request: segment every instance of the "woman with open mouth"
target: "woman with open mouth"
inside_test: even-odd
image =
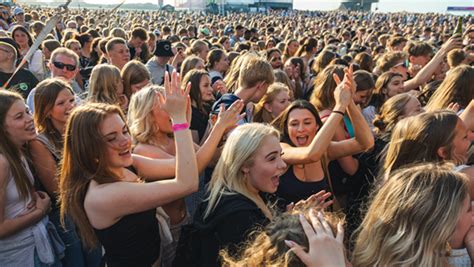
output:
[[[288,205],[307,198],[321,190],[332,191],[331,181],[327,170],[329,161],[342,157],[355,154],[369,149],[373,146],[374,140],[371,132],[361,112],[352,99],[352,95],[355,91],[352,69],[346,69],[344,79],[342,83],[335,74],[335,80],[338,85],[334,91],[335,107],[323,125],[316,109],[312,104],[304,100],[298,100],[292,103],[273,123],[281,134],[281,144],[283,151],[282,159],[290,166],[282,176],[280,185],[277,192],[277,196],[283,199],[284,204]],[[331,141],[336,130],[342,120],[346,110],[354,124],[355,137],[344,141]]]

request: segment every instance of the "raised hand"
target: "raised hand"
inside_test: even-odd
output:
[[[447,42],[443,44],[440,50],[441,50],[445,53],[447,53],[452,50],[458,48],[462,48],[462,37],[458,34],[456,34],[449,38]]]
[[[335,81],[337,85],[336,89],[334,91],[334,97],[336,102],[336,106],[342,106],[345,110],[352,100],[352,96],[356,89],[356,85],[354,80],[353,77],[353,73],[352,64],[349,69],[345,69],[344,79],[341,81],[337,74],[333,74],[333,78]]]
[[[179,75],[176,71],[173,71],[171,78],[168,72],[165,73],[164,81],[165,93],[164,95],[160,94],[160,103],[162,107],[170,116],[174,123],[182,123],[186,122],[186,113],[188,100],[189,96],[190,84],[187,84],[186,88],[183,91],[180,86],[181,81]]]
[[[293,203],[287,206],[287,211],[297,210],[298,211],[303,211],[306,209],[324,210],[335,202],[332,200],[326,200],[331,196],[331,192],[327,192],[324,190],[322,190],[317,193],[312,195],[308,198],[305,200],[301,200],[294,204]]]
[[[339,266],[345,266],[345,261],[343,241],[344,232],[342,224],[337,224],[337,233],[335,237],[331,228],[324,218],[321,212],[317,212],[313,210],[309,212],[310,224],[302,214],[300,214],[300,221],[304,231],[308,239],[309,247],[308,253],[304,248],[294,242],[295,241],[285,240],[285,242],[302,262],[307,266],[313,267],[328,266],[338,267]]]
[[[241,114],[240,113],[242,110],[244,106],[244,102],[241,100],[237,100],[226,110],[224,106],[225,105],[221,105],[219,114],[216,123],[216,127],[223,127],[227,130],[236,126],[237,122],[241,120],[245,117],[245,113]]]

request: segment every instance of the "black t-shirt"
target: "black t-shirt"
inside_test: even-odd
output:
[[[37,79],[29,70],[24,69],[20,69],[15,75],[7,87],[10,91],[15,91],[19,93],[26,99],[31,90],[36,87],[39,81]],[[0,72],[0,83],[2,87],[8,80],[12,74],[10,73]]]
[[[192,130],[196,130],[198,132],[199,138],[199,142],[201,142],[203,138],[207,128],[208,124],[209,115],[202,112],[198,109],[193,106],[192,109],[192,116],[190,129]]]

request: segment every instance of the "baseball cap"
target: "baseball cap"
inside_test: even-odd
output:
[[[24,14],[24,12],[22,8],[18,7],[16,7],[13,12],[14,17],[15,16],[19,14]]]
[[[156,43],[156,48],[154,54],[155,56],[164,57],[173,57],[174,55],[174,53],[172,51],[172,49],[171,42],[170,42],[166,40],[161,40]]]

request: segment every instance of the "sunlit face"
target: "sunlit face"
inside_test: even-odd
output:
[[[29,41],[27,34],[20,30],[16,30],[14,34],[13,33],[13,37],[15,41],[20,47],[27,46],[28,46],[28,39]]]
[[[69,49],[70,49],[80,57],[82,54],[82,52],[81,47],[79,43],[72,43]]]
[[[61,124],[65,124],[66,123],[69,116],[73,109],[76,105],[75,100],[75,98],[73,94],[70,90],[65,88],[58,95],[55,101],[53,109],[50,111],[49,118],[53,121],[55,121]]]
[[[72,81],[75,77],[79,69],[77,66],[77,63],[74,58],[61,54],[58,54],[50,63],[49,61],[49,66],[53,78],[63,78],[68,82]],[[53,61],[65,64],[70,65],[76,66],[75,70],[73,71],[69,71],[65,66],[61,69],[57,67],[53,64]]]
[[[108,164],[111,169],[119,169],[124,168],[130,166],[133,162],[131,154],[131,148],[132,140],[126,124],[118,114],[114,113],[106,116],[104,120],[100,125],[99,129],[102,136],[107,145],[107,154]]]
[[[224,47],[226,51],[230,51],[231,49],[231,44],[229,39],[227,39],[223,44]]]
[[[305,109],[300,109],[298,108],[291,111],[288,116],[288,123],[287,121],[288,132],[290,140],[295,146],[300,147],[308,146],[311,142],[318,131],[319,127],[313,114],[309,110]]]
[[[204,60],[204,62],[206,62],[208,53],[209,53],[209,47],[206,45],[202,47],[201,50],[198,55],[200,58]]]
[[[154,53],[154,52],[156,45],[156,40],[150,38],[147,42],[147,43],[150,53]]]
[[[137,92],[143,88],[150,83],[149,79],[147,79],[143,80],[143,81],[136,84],[132,84],[130,85],[131,93],[132,94],[136,93]]]
[[[200,80],[200,84],[199,85],[201,96],[201,100],[204,102],[210,102],[214,100],[213,92],[213,88],[211,86],[211,80],[209,76],[207,75],[203,75]]]
[[[274,98],[270,103],[266,103],[264,106],[265,109],[272,114],[272,117],[275,118],[277,117],[289,106],[290,102],[290,97],[289,92],[285,91],[280,91]]]
[[[230,63],[227,56],[224,53],[216,64],[216,70],[220,71],[220,72],[224,73],[228,70]]]
[[[280,178],[287,166],[281,157],[282,150],[280,145],[279,140],[276,136],[270,135],[272,136],[266,136],[262,141],[259,147],[253,155],[253,164],[249,167],[243,167],[242,170],[248,177],[248,184],[252,191],[257,192],[275,193],[278,187]]]
[[[283,63],[282,62],[281,54],[277,51],[275,51],[271,53],[270,58],[270,63],[273,69],[278,69],[282,68]]]
[[[4,125],[7,133],[11,141],[19,147],[23,145],[27,142],[35,139],[37,135],[36,130],[34,124],[33,118],[23,100],[16,100],[7,112]]]
[[[291,42],[288,46],[288,51],[290,55],[294,55],[297,51],[299,47],[299,43],[296,41]]]
[[[168,134],[173,132],[172,129],[172,123],[171,118],[168,113],[164,110],[162,108],[160,104],[159,96],[157,94],[155,97],[155,104],[152,111],[153,112],[155,124],[158,126],[160,132]]]
[[[125,44],[119,43],[120,44],[115,44],[112,49],[108,52],[108,55],[112,64],[116,66],[120,69],[130,60],[130,53],[128,48]]]
[[[387,99],[404,92],[404,88],[403,77],[399,76],[394,76],[389,82],[386,87],[387,88],[381,89],[383,90],[383,94],[386,95]]]
[[[468,151],[472,141],[474,140],[474,137],[472,133],[466,126],[464,122],[460,119],[458,119],[455,130],[455,135],[452,144],[452,151],[451,155],[452,159],[456,161],[459,164],[463,164],[467,162],[468,156]]]
[[[417,98],[412,96],[405,106],[403,116],[404,118],[414,116],[419,114],[423,112],[424,111],[421,106],[421,104]]]

